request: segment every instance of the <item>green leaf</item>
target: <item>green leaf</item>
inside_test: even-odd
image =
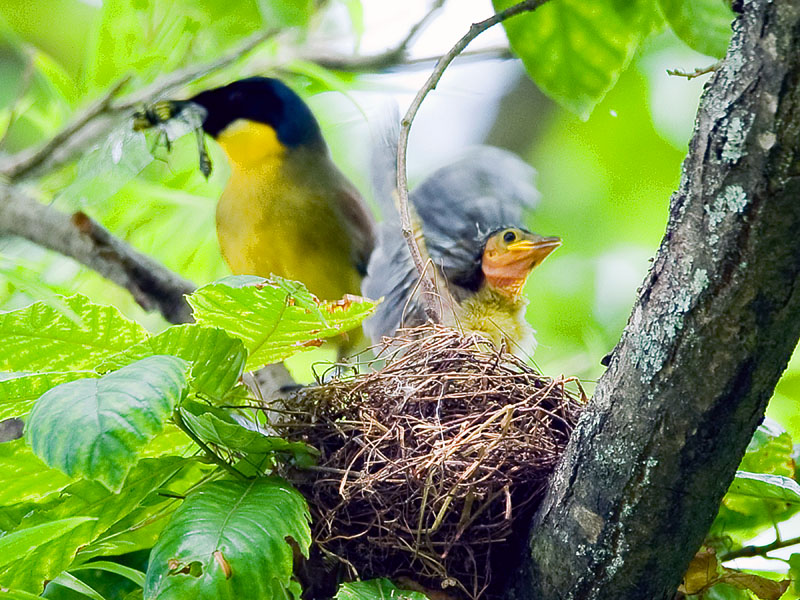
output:
[[[321,66],[315,62],[300,60],[293,60],[285,66],[286,70],[296,74],[306,76],[312,83],[312,87],[322,88],[322,91],[333,91],[338,92],[351,102],[356,110],[360,112],[365,119],[369,118],[361,105],[351,93],[353,87],[352,74],[333,71]]]
[[[0,588],[0,600],[41,600],[41,596],[40,596],[23,591],[19,590],[12,590],[4,591]]]
[[[748,446],[739,468],[740,471],[781,475],[791,478],[795,476],[795,469],[793,457],[793,445],[791,437],[779,424],[766,418],[756,431]]]
[[[94,569],[112,573],[119,575],[128,579],[140,587],[144,587],[145,577],[145,573],[127,566],[113,562],[107,561],[94,561],[79,566],[70,568],[70,572],[75,572],[83,570],[89,570]]]
[[[140,453],[141,457],[156,458],[169,455],[176,456],[184,456],[193,451],[193,443],[184,432],[172,423],[167,423],[163,431],[158,434],[144,446]]]
[[[42,281],[41,273],[22,264],[18,261],[8,259],[0,254],[0,275],[18,290],[49,305],[75,322],[79,323],[80,319],[64,301],[63,296],[55,292],[52,288]]]
[[[352,29],[356,39],[357,45],[359,45],[365,31],[364,16],[364,10],[361,0],[341,0],[347,9],[351,24]]]
[[[298,283],[279,278],[268,280],[246,276],[233,277],[202,287],[188,297],[197,322],[202,325],[221,327],[230,334],[242,339],[250,354],[245,369],[254,370],[266,365],[277,362],[297,353],[319,345],[323,339],[330,338],[356,327],[373,312],[374,304],[365,300],[345,300],[337,302],[320,301]]]
[[[44,510],[34,510],[25,517],[19,527],[28,528],[71,517],[89,517],[89,520],[47,543],[41,544],[29,555],[0,570],[0,587],[33,591],[41,591],[44,580],[51,580],[70,566],[77,552],[99,538],[114,525],[140,507],[143,501],[178,473],[185,465],[194,462],[184,458],[170,457],[153,460],[144,459],[131,472],[120,494],[113,493],[100,483],[83,480],[65,488],[58,503]]]
[[[335,600],[386,600],[390,599],[405,600],[427,600],[427,596],[420,592],[405,590],[399,588],[387,579],[384,578],[345,583],[341,584],[335,596]]]
[[[316,452],[313,448],[301,442],[290,442],[279,437],[266,435],[246,428],[221,411],[213,411],[203,410],[202,406],[194,402],[187,411],[182,407],[181,413],[184,420],[189,426],[202,440],[238,453],[251,454],[284,453],[292,454],[297,461],[303,464],[314,463],[313,457]]]
[[[75,211],[106,202],[154,160],[144,134],[132,130],[129,125],[118,127],[105,136],[100,144],[88,150],[79,160],[75,179],[60,191],[57,200],[61,206]]]
[[[737,470],[736,476],[727,493],[768,500],[773,500],[793,504],[800,504],[800,485],[792,479],[783,476],[758,473],[751,473]]]
[[[735,16],[727,3],[723,0],[658,0],[662,12],[669,25],[678,37],[695,50],[704,54],[718,58],[725,56],[732,33],[731,25]]]
[[[56,538],[86,522],[94,519],[90,517],[72,517],[38,525],[9,533],[0,538],[0,567],[4,567],[34,551],[38,547]]]
[[[789,565],[790,569],[788,574],[792,581],[792,589],[796,594],[800,594],[800,554],[794,553],[789,556]]]
[[[752,600],[753,596],[751,595],[745,590],[738,589],[730,585],[722,583],[718,583],[707,590],[702,596],[702,600]]]
[[[37,457],[33,453],[23,438],[9,442],[0,443],[0,506],[6,506],[23,502],[40,501],[50,495],[59,491],[71,483],[72,479],[58,470],[49,468]]]
[[[62,573],[53,580],[53,583],[60,585],[80,594],[96,600],[105,600],[105,598],[90,586],[68,573]]]
[[[231,337],[222,329],[205,327],[194,324],[170,326],[160,334],[129,348],[123,352],[104,361],[98,366],[98,370],[104,371],[117,369],[148,356],[163,354],[176,356],[192,363],[192,385],[199,391],[213,399],[220,400],[237,382],[243,371],[247,356],[247,352],[241,340]]]
[[[32,511],[43,510],[58,503],[58,501],[51,498],[39,505],[34,502],[25,502],[16,504],[0,506],[0,535],[17,529],[21,523]]]
[[[210,468],[198,459],[182,459],[183,467],[168,480],[164,480],[150,490],[149,494],[141,501],[140,505],[126,514],[92,542],[81,547],[71,568],[77,563],[84,564],[99,557],[120,555],[145,549],[149,551],[155,545],[161,532],[187,493],[209,476]],[[174,457],[160,460],[176,460]]]
[[[152,356],[98,379],[85,379],[64,384],[48,391],[36,402],[28,420],[26,436],[34,452],[49,465],[56,467],[71,476],[82,475],[89,479],[101,481],[111,490],[119,490],[130,470],[137,463],[139,450],[163,428],[165,422],[181,398],[186,385],[187,363],[179,358],[168,356]]]
[[[85,89],[102,89],[127,73],[151,70],[153,60],[160,58],[173,63],[184,55],[182,35],[185,20],[178,15],[160,14],[164,22],[157,28],[151,27],[157,24],[151,21],[153,12],[160,3],[137,0],[107,0],[101,4],[100,19],[96,19],[94,30],[87,38],[85,54],[86,59],[83,75]],[[172,43],[173,53],[166,52],[162,45],[164,41]],[[170,69],[169,64],[163,64],[164,73]]]
[[[615,84],[620,74],[627,66],[640,42],[650,30],[654,17],[652,3],[648,0],[631,0],[626,2],[618,0],[552,0],[534,11],[511,18],[503,22],[511,47],[522,61],[529,75],[544,92],[565,107],[585,119]],[[492,0],[497,12],[516,4],[519,0]]]
[[[62,312],[42,302],[11,312],[0,314],[0,339],[4,340],[0,347],[0,371],[55,371],[71,369],[91,369],[99,362],[149,337],[146,330],[136,323],[122,316],[115,307],[95,305],[84,296],[77,295],[65,298],[65,303],[81,320],[77,323]]]
[[[15,374],[11,378],[0,381],[0,421],[14,417],[24,417],[31,409],[35,400],[50,389],[58,385],[84,378],[97,377],[98,375],[92,371],[68,371],[64,372],[38,373],[29,375]]]
[[[49,86],[57,90],[60,95],[67,101],[74,104],[78,96],[78,92],[75,79],[64,67],[59,60],[56,60],[46,52],[36,51],[33,56],[33,59],[38,75],[48,82]],[[60,55],[58,59],[64,59]]]
[[[189,495],[175,514],[151,553],[143,598],[165,600],[190,597],[198,600],[283,599],[292,577],[293,551],[286,538],[292,538],[306,557],[311,542],[308,509],[302,496],[286,482],[277,478],[264,478],[246,482],[226,480],[204,484]]]
[[[307,26],[313,10],[313,0],[258,0],[258,4],[264,25],[268,28],[280,27]]]
[[[728,493],[724,498],[716,518],[706,539],[716,540],[715,545],[720,552],[726,552],[733,548],[743,546],[766,529],[774,527],[775,523],[779,523],[788,519],[800,510],[800,504],[789,504],[776,500],[767,500],[757,497]]]

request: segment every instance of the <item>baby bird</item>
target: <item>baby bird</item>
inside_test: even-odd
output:
[[[459,160],[437,170],[409,194],[418,236],[424,256],[432,262],[443,323],[468,332],[480,333],[498,346],[503,344],[512,352],[524,358],[530,357],[535,349],[534,331],[524,316],[528,301],[522,292],[528,276],[562,241],[557,237],[544,237],[523,228],[523,214],[537,204],[539,195],[533,184],[535,171],[512,153],[493,147],[477,147]],[[375,315],[365,323],[365,330],[375,344],[384,336],[392,336],[400,326],[410,327],[424,323],[426,319],[417,287],[418,275],[401,232],[395,203],[394,174],[394,143],[385,142],[383,151],[375,153],[373,180],[385,219],[380,226],[377,245],[372,255],[362,287],[363,294],[372,298],[384,297]]]

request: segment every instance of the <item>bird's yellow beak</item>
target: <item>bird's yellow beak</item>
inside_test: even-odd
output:
[[[482,270],[489,286],[512,299],[518,297],[530,272],[536,267],[554,250],[562,244],[561,239],[557,237],[546,237],[520,230],[515,230],[514,234],[519,237],[514,242],[503,244],[503,234],[497,234],[488,240],[482,259]]]
[[[519,260],[528,263],[532,269],[539,265],[546,257],[562,244],[560,237],[544,237],[534,234],[530,234],[532,239],[522,239],[508,245],[507,249]]]

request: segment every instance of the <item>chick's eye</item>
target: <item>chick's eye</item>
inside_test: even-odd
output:
[[[504,233],[503,239],[506,243],[510,243],[516,240],[516,234],[512,231],[508,231]]]

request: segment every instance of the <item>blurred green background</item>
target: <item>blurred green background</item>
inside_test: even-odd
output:
[[[487,52],[487,59],[455,62],[424,106],[413,128],[409,153],[411,186],[468,144],[491,143],[515,150],[537,169],[542,202],[529,223],[533,231],[563,237],[564,245],[529,278],[529,317],[540,343],[534,360],[545,374],[579,375],[589,389],[603,370],[599,361],[613,348],[624,327],[636,293],[665,230],[670,196],[677,186],[704,80],[668,76],[665,69],[705,67],[716,60],[692,51],[665,27],[657,27],[586,122],[540,93],[518,63]],[[337,162],[368,197],[370,135],[376,118],[394,101],[403,111],[432,68],[432,62],[397,65],[385,72],[352,73],[327,71],[313,60],[333,54],[374,54],[400,40],[429,7],[427,2],[390,3],[352,0],[273,2],[266,0],[119,0],[100,2],[73,0],[3,0],[0,13],[0,153],[11,154],[51,137],[79,110],[124,76],[131,78],[124,89],[131,92],[176,69],[215,58],[267,24],[299,25],[301,29],[266,43],[233,64],[187,86],[179,96],[258,72],[282,77],[309,102],[319,119]],[[219,254],[214,227],[214,206],[227,177],[225,158],[209,140],[215,170],[207,182],[199,172],[193,136],[180,138],[169,154],[153,134],[147,141],[155,156],[128,143],[123,122],[108,132],[108,140],[119,140],[127,155],[120,166],[108,165],[108,146],[26,184],[32,194],[64,211],[84,210],[129,243],[200,285],[228,274]],[[156,332],[167,325],[159,315],[144,313],[127,293],[76,263],[14,237],[0,237],[0,310],[10,310],[57,294],[83,293],[100,303],[112,304]],[[450,2],[410,49],[411,59],[440,54],[451,46],[471,22],[491,14],[489,1]],[[791,361],[767,413],[800,440],[800,361]],[[295,361],[292,366],[299,379],[310,380],[309,364],[331,356],[323,350]],[[505,41],[499,27],[473,48],[491,48]]]

